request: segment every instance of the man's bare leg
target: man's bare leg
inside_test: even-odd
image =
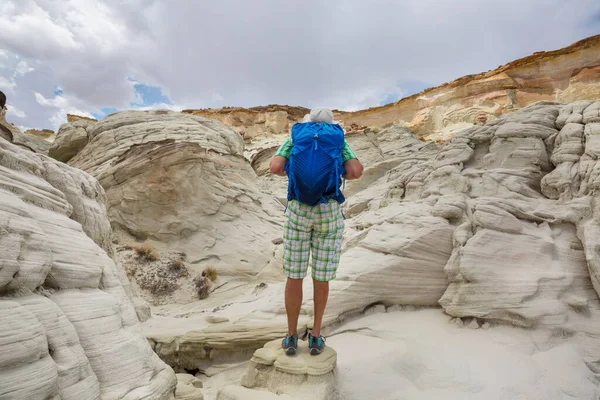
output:
[[[328,298],[329,292],[329,282],[318,281],[313,279],[314,297],[314,323],[312,331],[312,336],[320,336],[321,330],[322,321]]]
[[[303,279],[297,279],[287,278],[285,290],[285,305],[288,323],[288,333],[291,335],[296,335],[297,333],[298,320],[303,298],[302,287]]]

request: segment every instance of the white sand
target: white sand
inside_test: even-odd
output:
[[[338,385],[341,399],[406,400],[445,400],[498,399],[507,400],[600,399],[600,382],[584,363],[576,347],[567,341],[547,351],[539,351],[530,330],[507,327],[495,327],[487,330],[459,327],[449,322],[450,318],[438,310],[423,310],[411,312],[397,312],[371,315],[349,323],[341,327],[328,338],[327,343],[338,351]]]
[[[487,329],[474,329],[456,326],[440,309],[425,309],[416,311],[399,311],[369,315],[342,325],[328,336],[326,343],[338,352],[337,383],[339,399],[348,400],[545,400],[600,400],[600,380],[587,368],[575,343],[567,339],[559,342],[552,348],[544,333],[505,326],[498,326]],[[204,394],[206,400],[214,399],[219,388],[229,385],[238,385],[247,363],[243,364],[210,378],[202,377],[205,385]]]

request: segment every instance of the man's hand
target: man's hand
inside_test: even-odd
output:
[[[270,172],[276,175],[282,176],[286,176],[285,169],[285,165],[288,159],[282,156],[275,156],[271,159],[270,164]]]
[[[363,172],[363,166],[358,159],[349,159],[343,164],[345,169],[345,173],[344,177],[348,180],[352,180],[357,179],[361,177]]]

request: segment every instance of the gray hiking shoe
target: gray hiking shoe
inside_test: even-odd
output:
[[[282,347],[287,355],[294,355],[296,352],[298,344],[298,335],[291,335],[287,334],[285,338],[282,341]]]

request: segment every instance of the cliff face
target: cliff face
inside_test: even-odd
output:
[[[183,113],[201,116],[207,118],[215,119],[233,128],[246,140],[259,136],[271,134],[275,134],[288,132],[291,126],[296,122],[300,120],[311,110],[301,107],[273,105],[250,108],[226,107],[219,109],[183,110]]]
[[[469,75],[405,98],[388,105],[352,112],[335,111],[335,117],[347,131],[362,127],[384,127],[396,123],[404,124],[417,134],[431,140],[446,140],[454,136],[458,131],[476,124],[481,125],[501,115],[522,108],[539,100],[550,100],[568,103],[579,100],[600,100],[600,34],[580,41],[569,46],[555,51],[539,52],[484,73]],[[197,110],[186,110],[182,112],[216,119],[234,128],[246,139],[277,133],[288,133],[291,124],[300,120],[309,110],[304,108],[273,105],[248,109],[232,108]]]
[[[400,100],[396,103],[351,113],[338,112],[336,117],[347,126],[354,124],[369,126],[379,126],[395,122],[403,122],[418,134],[435,138],[448,139],[458,129],[475,124],[478,116],[484,113],[489,121],[502,114],[521,108],[539,100],[554,100],[566,103],[578,100],[600,100],[600,34],[583,40],[565,48],[547,52],[539,52],[527,57],[514,61],[488,72],[463,77],[456,80]]]

